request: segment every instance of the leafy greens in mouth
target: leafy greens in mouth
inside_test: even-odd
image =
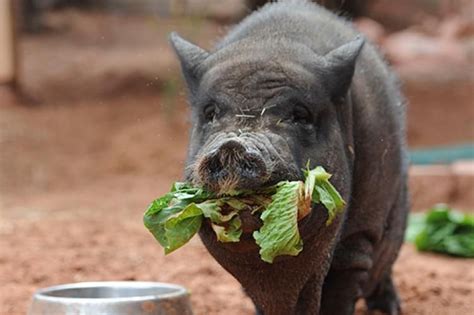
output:
[[[263,224],[259,230],[254,232],[253,236],[260,249],[260,256],[263,261],[272,263],[275,257],[282,255],[289,255],[296,256],[301,252],[303,245],[298,228],[298,221],[310,213],[312,208],[312,204],[322,204],[328,211],[327,225],[331,224],[338,214],[343,210],[345,203],[341,196],[335,188],[329,181],[331,175],[325,171],[323,167],[319,166],[313,169],[305,171],[305,181],[283,181],[259,191],[237,191],[227,196],[219,196],[200,187],[195,187],[188,183],[181,182],[174,183],[170,192],[152,202],[145,213],[144,218],[145,225],[168,254],[184,245],[198,232],[201,227],[203,220],[208,219],[219,242],[239,242],[242,231],[240,212],[247,211],[254,213],[259,213]]]

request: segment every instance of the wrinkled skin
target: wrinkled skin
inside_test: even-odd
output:
[[[219,243],[208,224],[203,225],[200,236],[212,256],[239,281],[255,304],[258,313],[268,315],[315,314],[353,314],[356,299],[365,297],[369,309],[377,309],[390,314],[399,314],[400,304],[391,279],[391,268],[402,242],[407,210],[405,145],[404,140],[404,105],[396,81],[379,56],[350,26],[324,9],[304,1],[293,0],[269,5],[246,19],[225,37],[212,52],[208,52],[174,34],[170,38],[181,64],[188,87],[192,113],[192,128],[185,175],[187,180],[221,193],[237,189],[253,189],[267,186],[282,180],[302,179],[302,170],[308,161],[312,167],[320,164],[333,175],[331,180],[348,204],[345,210],[328,228],[324,224],[327,216],[324,208],[316,207],[298,224],[304,243],[304,250],[296,257],[280,256],[271,265],[262,261],[250,232],[260,225],[258,217],[243,215],[243,234],[239,243]]]

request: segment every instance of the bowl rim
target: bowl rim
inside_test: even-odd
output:
[[[33,295],[33,301],[43,301],[61,303],[97,303],[101,303],[141,302],[151,300],[172,299],[188,296],[189,292],[186,288],[180,285],[168,283],[148,281],[92,281],[88,282],[81,282],[56,285],[38,289],[36,291]],[[154,294],[126,297],[110,297],[92,298],[51,296],[46,294],[48,293],[60,290],[84,288],[96,288],[99,287],[109,287],[148,288],[168,288],[175,289],[175,291],[159,295]]]

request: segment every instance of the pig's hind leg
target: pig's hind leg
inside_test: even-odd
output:
[[[404,184],[399,195],[398,200],[392,210],[387,220],[391,224],[386,227],[385,234],[385,245],[380,247],[380,250],[384,251],[389,254],[379,256],[379,265],[386,266],[392,266],[396,258],[404,238],[404,234],[409,206],[408,205],[407,186]],[[377,310],[390,315],[397,315],[401,313],[401,303],[395,286],[392,279],[391,267],[381,276],[380,281],[376,285],[374,290],[365,297],[366,302],[369,312]]]
[[[367,306],[369,313],[377,310],[389,315],[396,315],[400,314],[401,309],[400,305],[400,301],[390,273],[377,285],[377,286],[373,293],[369,296],[365,298]]]

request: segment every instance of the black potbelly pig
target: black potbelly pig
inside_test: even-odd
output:
[[[252,233],[261,223],[253,215],[243,215],[243,234],[239,243],[219,243],[208,224],[202,226],[200,236],[211,255],[242,284],[243,288],[256,305],[257,313],[268,315],[314,314],[336,315],[353,314],[356,299],[364,298],[370,310],[380,310],[390,314],[400,314],[400,302],[392,280],[392,267],[402,243],[408,206],[407,189],[407,161],[405,143],[405,104],[396,79],[375,48],[347,22],[310,1],[294,0],[269,4],[245,19],[209,52],[173,34],[169,38],[180,60],[189,91],[192,116],[192,127],[185,175],[186,179],[218,192],[264,187],[282,180],[302,179],[304,166],[309,160],[312,167],[320,164],[334,176],[330,179],[347,202],[346,210],[329,226],[324,225],[327,215],[324,208],[315,205],[310,215],[299,222],[299,228],[304,244],[304,250],[296,257],[280,256],[271,264],[261,261]]]

